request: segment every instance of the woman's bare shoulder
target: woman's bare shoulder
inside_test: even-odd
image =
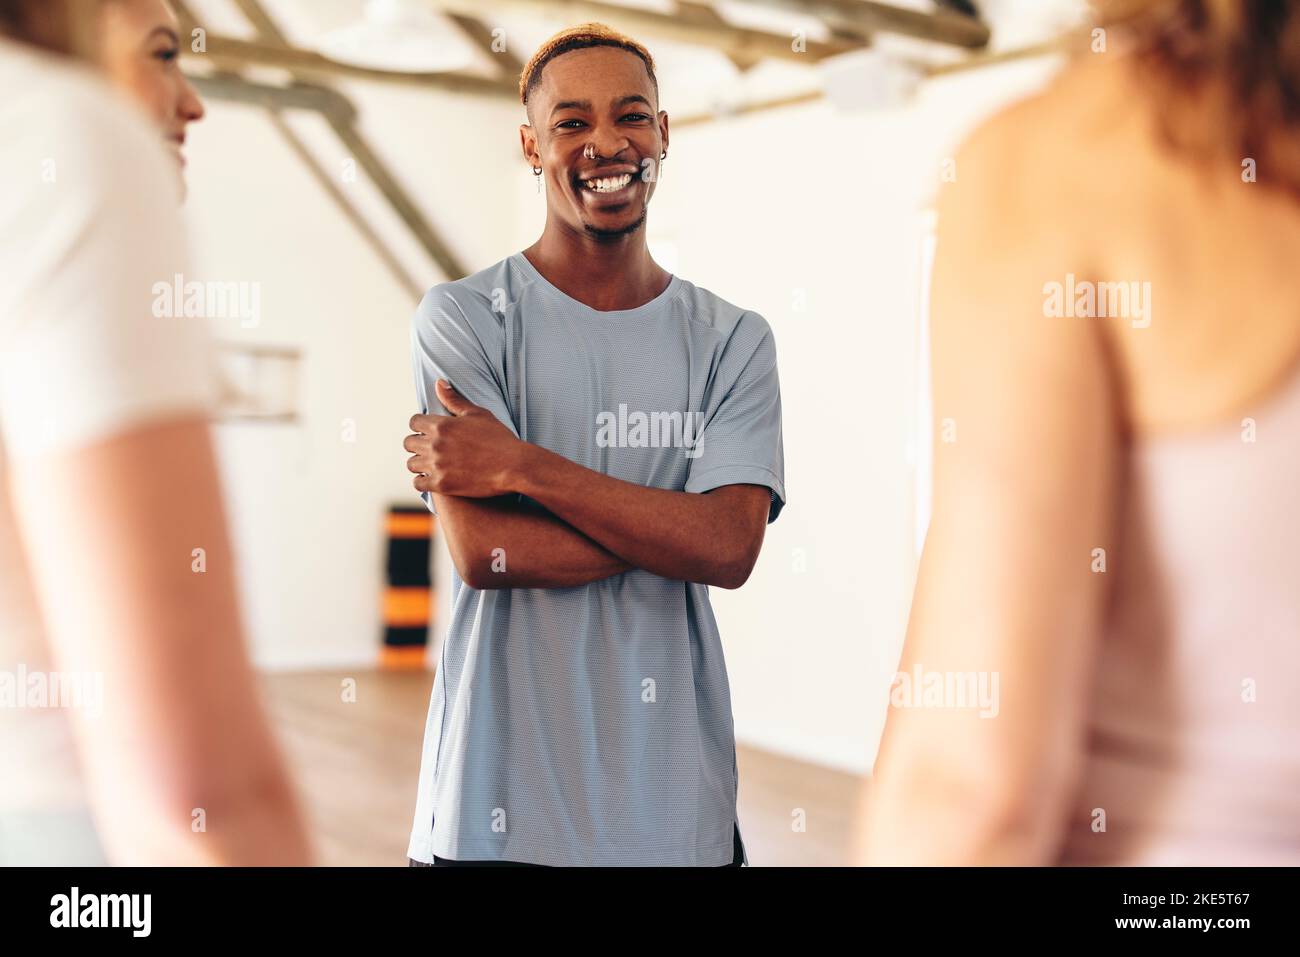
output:
[[[1077,206],[1119,154],[1131,160],[1135,140],[1141,137],[1145,113],[1133,96],[1131,65],[1116,57],[1104,61],[1080,55],[1071,60],[1041,89],[1002,108],[978,126],[962,143],[957,154],[959,166],[975,172],[983,185],[1014,184],[1014,193],[1023,194],[1039,186],[1060,187],[1069,183],[1072,200]],[[1034,207],[1040,207],[1044,197],[1035,196]]]
[[[1282,263],[1300,256],[1300,207],[1291,196],[1241,181],[1240,170],[1219,166],[1193,151],[1175,148],[1161,138],[1158,101],[1131,62],[1117,56],[1076,57],[1044,90],[1001,111],[976,130],[958,153],[958,167],[969,188],[949,191],[940,203],[940,216],[985,245],[1014,255],[1022,274],[1122,284],[1145,291],[1141,322],[1101,323],[1128,403],[1124,414],[1137,432],[1151,434],[1210,428],[1269,396],[1300,364],[1300,330],[1292,304],[1300,295],[1300,281]]]

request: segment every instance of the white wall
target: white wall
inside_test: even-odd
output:
[[[870,769],[885,713],[887,691],[901,648],[915,567],[913,482],[916,455],[921,253],[925,211],[940,183],[942,163],[971,125],[1005,102],[1037,87],[1053,64],[1041,61],[960,74],[928,84],[906,109],[848,116],[823,103],[688,128],[674,136],[666,173],[651,219],[650,235],[676,244],[679,273],[737,304],[764,314],[775,332],[782,385],[788,507],[769,530],[760,562],[748,584],[738,592],[714,591],[713,600],[724,638],[738,739],[747,744],[858,772]]]
[[[248,626],[257,663],[274,668],[356,665],[374,662],[379,648],[384,549],[382,518],[390,501],[419,504],[405,470],[401,442],[415,405],[409,354],[409,323],[415,304],[293,157],[259,109],[211,102],[209,117],[195,128],[189,148],[190,216],[196,240],[194,279],[261,283],[262,315],[258,328],[242,329],[237,319],[214,323],[220,338],[303,349],[301,392],[302,422],[299,426],[232,424],[218,428],[224,476],[238,550]],[[517,120],[514,108],[475,99],[357,88],[367,130],[472,270],[484,267],[511,247],[519,192],[532,188],[522,163],[511,163],[510,138],[495,146],[476,133],[474,149],[465,148],[465,132],[490,125],[510,132]],[[417,279],[426,287],[444,279],[410,241],[362,183],[342,183],[345,155],[320,122],[307,115],[294,120],[349,193],[367,206],[408,259]],[[345,441],[345,419],[355,422],[355,442]],[[503,185],[518,176],[516,195]]]

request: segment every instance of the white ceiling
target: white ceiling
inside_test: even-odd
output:
[[[816,68],[787,61],[766,61],[742,73],[722,54],[706,47],[668,42],[652,36],[643,38],[656,59],[664,108],[681,117],[742,102],[777,98],[820,88],[821,80]],[[1087,0],[976,0],[993,32],[992,50],[1007,50],[1044,40],[1083,18]],[[268,11],[295,45],[311,48],[328,32],[355,22],[362,16],[366,0],[261,0]],[[522,61],[555,32],[571,24],[566,20],[512,11],[497,13],[491,0],[482,0],[480,19],[491,28],[503,28],[511,50]],[[742,0],[714,0],[717,11],[735,24],[786,34],[802,28],[810,39],[826,38],[825,25],[815,17],[747,4]],[[253,32],[231,0],[190,0],[191,6],[209,29],[252,40]],[[879,36],[879,47],[939,61],[963,58],[963,51],[904,38]],[[606,0],[612,3],[672,13],[675,8],[674,0]],[[494,67],[489,54],[471,47],[476,65],[473,70],[491,76]],[[931,0],[891,0],[895,5],[933,11]]]

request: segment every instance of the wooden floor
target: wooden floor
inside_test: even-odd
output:
[[[422,739],[432,680],[430,672],[376,672],[279,674],[262,677],[271,716],[309,817],[319,861],[328,866],[403,866],[414,806]],[[751,866],[824,866],[842,864],[849,835],[849,816],[858,780],[854,776],[740,746],[737,751],[740,781],[738,815]],[[347,680],[355,680],[355,701],[344,700]],[[807,830],[795,830],[796,810],[802,809]]]

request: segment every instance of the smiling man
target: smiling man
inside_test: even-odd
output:
[[[414,863],[718,866],[747,864],[736,814],[737,772],[728,679],[707,586],[739,588],[755,565],[766,526],[784,506],[781,409],[774,340],[765,319],[663,270],[648,253],[644,226],[668,143],[668,115],[660,110],[652,57],[640,44],[599,24],[585,24],[552,37],[527,63],[519,86],[529,121],[519,128],[524,155],[547,188],[547,220],[534,245],[464,280],[437,285],[423,300],[413,324],[414,375],[422,408],[405,443],[415,483],[439,518],[456,570],[452,612],[431,700],[409,858]]]

